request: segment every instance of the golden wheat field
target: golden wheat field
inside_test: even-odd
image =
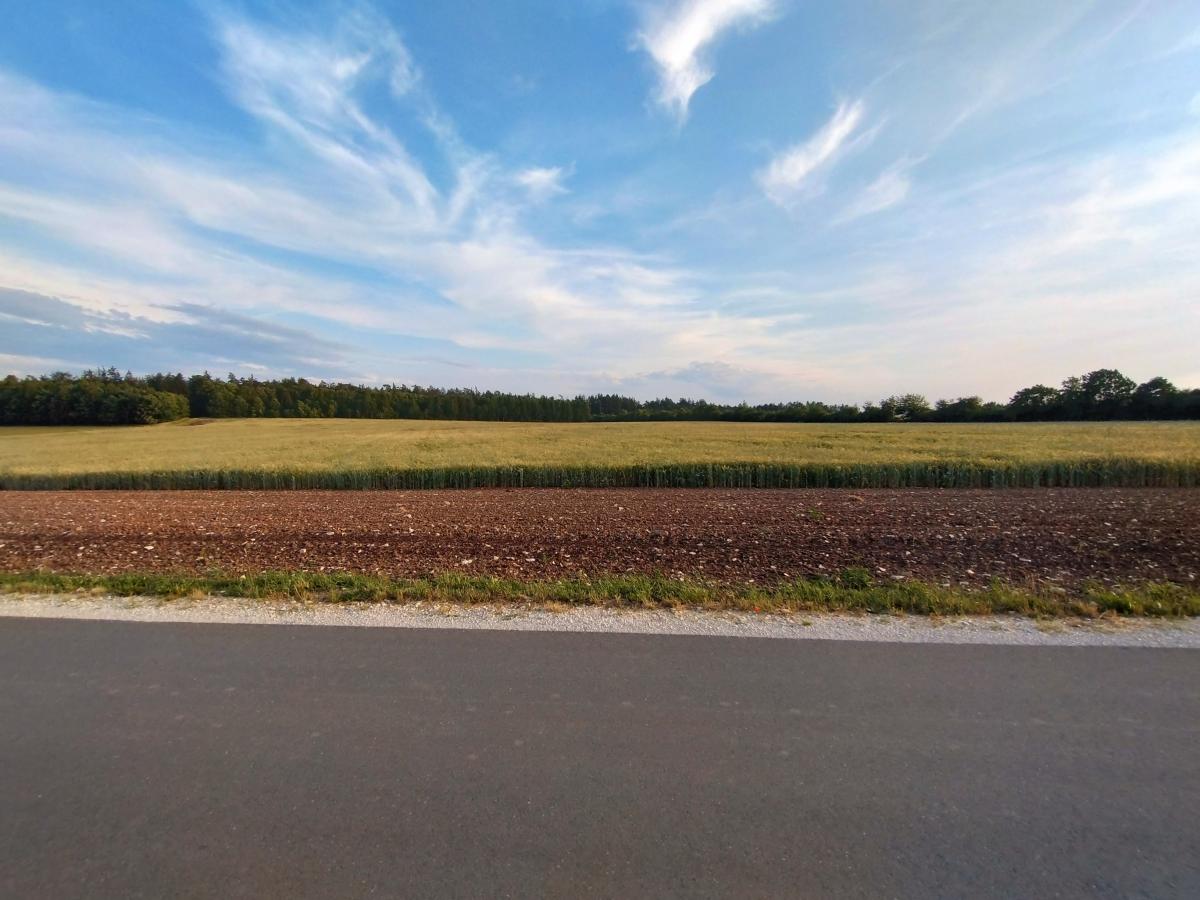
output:
[[[1149,466],[1156,471],[1194,471],[1200,467],[1200,423],[1053,423],[836,425],[674,422],[579,424],[390,420],[249,419],[245,420],[191,420],[144,427],[13,427],[0,429],[0,484],[7,486],[194,486],[188,478],[225,473],[233,481],[219,486],[256,486],[237,482],[237,476],[267,472],[303,475],[309,487],[317,475],[347,482],[328,486],[377,486],[353,483],[356,472],[479,471],[478,484],[500,483],[493,470],[523,470],[534,484],[557,484],[563,479],[538,478],[536,473],[563,470],[576,474],[565,483],[588,484],[587,472],[596,471],[595,483],[611,483],[600,475],[618,470],[717,467],[802,470],[807,472],[920,470],[1033,472],[1056,466],[1066,473],[1081,465]],[[114,474],[176,473],[174,483],[143,484],[134,479],[127,484],[96,477]],[[921,484],[923,476],[905,476],[904,483]],[[86,476],[69,485],[68,476]]]

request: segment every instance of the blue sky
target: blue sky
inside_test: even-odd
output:
[[[1105,366],[1200,386],[1200,5],[1184,2],[926,0],[829,3],[795,0],[600,0],[290,3],[0,2],[0,369],[21,373],[103,366],[466,386],[565,394],[599,391],[757,401],[809,398],[856,402],[903,390],[1004,399],[1019,387]]]

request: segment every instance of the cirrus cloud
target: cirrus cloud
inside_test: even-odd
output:
[[[786,149],[771,159],[767,166],[758,173],[758,182],[768,197],[781,206],[789,206],[810,188],[812,177],[820,171],[833,165],[839,157],[852,143],[851,139],[857,132],[864,116],[864,103],[860,100],[840,103],[832,117],[811,137]]]
[[[752,28],[769,20],[776,12],[776,0],[677,0],[646,8],[642,26],[636,36],[636,44],[650,55],[658,71],[659,80],[656,101],[682,122],[687,117],[690,101],[695,92],[713,78],[715,73],[704,51],[730,28]]]

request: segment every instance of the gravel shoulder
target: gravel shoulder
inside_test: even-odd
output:
[[[516,631],[732,636],[802,640],[866,641],[900,643],[1200,648],[1200,620],[1031,620],[1023,617],[985,616],[935,618],[895,615],[793,614],[753,614],[730,612],[635,610],[584,608],[555,611],[513,606],[463,606],[417,602],[403,605],[346,603],[330,604],[213,597],[166,600],[154,597],[0,594],[0,619],[8,617],[150,622],[305,625],[426,629],[474,629]]]

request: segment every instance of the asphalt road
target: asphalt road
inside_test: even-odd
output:
[[[703,637],[54,621],[0,620],[0,895],[16,898],[477,896],[1028,897],[1200,897],[1200,651],[875,644]]]

